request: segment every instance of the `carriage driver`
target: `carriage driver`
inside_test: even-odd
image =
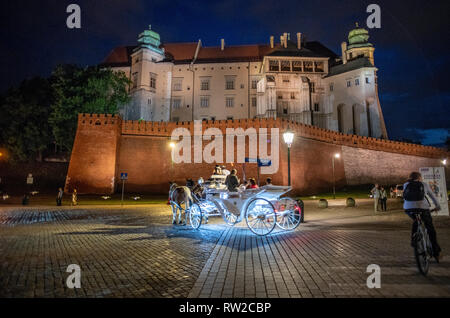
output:
[[[240,182],[236,174],[237,174],[237,170],[236,169],[232,169],[231,173],[227,176],[225,180],[225,184],[227,187],[228,191],[232,192],[236,192],[238,191],[238,187],[240,183]]]

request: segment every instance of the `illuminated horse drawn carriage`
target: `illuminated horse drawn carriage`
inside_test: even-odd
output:
[[[185,207],[185,214],[189,219],[192,228],[197,229],[212,216],[222,216],[227,225],[232,226],[244,220],[251,231],[258,235],[266,235],[272,232],[277,226],[284,230],[293,230],[300,224],[302,211],[300,206],[297,201],[291,198],[282,196],[291,190],[291,186],[277,186],[269,185],[254,189],[247,189],[237,192],[229,192],[222,181],[225,181],[219,176],[214,179],[214,174],[211,179],[195,189],[195,187],[191,192],[192,203]]]

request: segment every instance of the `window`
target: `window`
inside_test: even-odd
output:
[[[318,62],[314,62],[315,66],[315,72],[324,72],[324,62],[320,62],[322,61]]]
[[[235,79],[233,78],[226,78],[226,89],[229,90],[233,90],[235,86]]]
[[[241,84],[240,87],[242,89],[244,89],[245,85],[244,87],[244,84]]]
[[[290,72],[291,70],[290,61],[288,61],[282,60],[281,63],[281,71],[286,71]]]
[[[257,89],[257,86],[258,80],[252,80],[251,87],[253,89]]]
[[[368,77],[366,77],[365,80],[366,84],[369,84],[370,82]]]
[[[202,79],[201,82],[201,90],[209,90],[210,88],[210,80],[208,79]]]
[[[292,71],[297,72],[301,72],[302,70],[302,61],[292,61]]]
[[[256,97],[252,97],[251,99],[251,103],[252,107],[256,107],[257,105],[257,98]]]
[[[227,116],[227,120],[233,120],[233,116]]]
[[[209,106],[209,96],[203,96],[201,97],[200,98],[200,106],[204,108],[210,107]]]
[[[174,78],[173,86],[173,90],[176,91],[181,91],[182,89],[182,78]]]
[[[283,99],[283,95],[281,94],[279,94],[277,98],[279,99]]]
[[[314,82],[310,82],[311,93],[315,93],[315,83]]]
[[[355,86],[358,86],[359,84],[359,79],[355,79]]]
[[[172,105],[173,109],[179,109],[181,106],[181,99],[179,98],[174,98],[172,102]]]
[[[279,61],[277,60],[269,60],[269,71],[279,71]]]
[[[319,107],[319,103],[314,103],[314,111],[317,112],[320,110]]]
[[[288,113],[288,102],[283,102],[282,105],[282,110],[284,115],[287,115]]]
[[[234,107],[234,97],[226,97],[226,107]]]
[[[352,59],[353,56],[351,52],[349,54],[349,59]]]
[[[150,87],[154,89],[156,89],[156,74],[152,73],[150,73]]]
[[[334,89],[334,85],[332,82],[329,87],[330,88],[330,92],[332,92]]]
[[[291,99],[295,99],[295,92],[291,92]]]
[[[285,83],[289,83],[290,81],[290,80],[289,76],[283,76],[282,78],[282,82]]]
[[[132,86],[134,88],[138,87],[137,86],[138,77],[138,73],[134,73],[133,75]]]
[[[351,87],[351,81],[347,81],[347,87]]]
[[[313,72],[313,62],[311,61],[305,61],[304,64],[304,72]]]

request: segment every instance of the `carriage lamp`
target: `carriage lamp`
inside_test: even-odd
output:
[[[447,159],[444,159],[441,161],[444,166],[447,164]],[[1,157],[1,152],[0,155]]]
[[[294,133],[288,129],[287,131],[283,133],[283,137],[284,141],[287,145],[288,149],[288,184],[289,186],[291,185],[291,181],[290,164],[290,149],[292,145],[294,137]]]
[[[337,198],[336,197],[335,192],[335,159],[339,159],[340,157],[340,153],[335,153],[332,157],[332,161],[333,183],[333,199]]]

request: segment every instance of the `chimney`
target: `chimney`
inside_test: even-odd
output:
[[[346,52],[347,50],[347,44],[345,41],[341,43],[341,47],[342,57],[343,64],[346,64],[347,62]]]
[[[283,35],[284,39],[283,43],[285,48],[287,48],[287,39],[288,41],[287,33],[284,33]]]
[[[225,41],[222,37],[221,42],[221,51],[225,50],[224,49],[225,43]]]
[[[297,47],[300,51],[301,47],[301,34],[299,31],[297,34]]]
[[[273,48],[274,48],[274,36],[270,36],[270,47]]]
[[[280,35],[280,45],[283,46],[284,46],[283,41],[284,40],[283,35]]]

